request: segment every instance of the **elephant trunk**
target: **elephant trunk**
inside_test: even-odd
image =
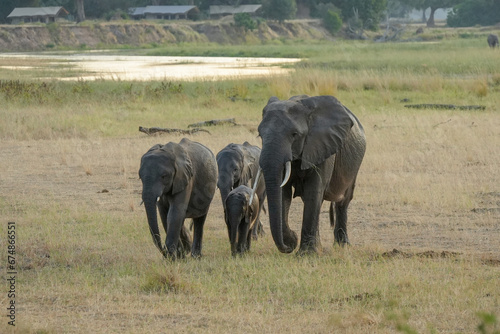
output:
[[[231,247],[231,253],[234,257],[238,253],[239,249],[238,245],[239,235],[238,235],[241,218],[241,213],[238,208],[234,203],[228,203],[227,208],[226,217],[227,221],[226,222],[229,234],[230,243]]]
[[[162,254],[164,254],[164,250],[162,246],[158,223],[157,210],[157,201],[162,192],[162,190],[160,186],[150,180],[143,180],[143,186],[142,199],[144,204],[149,227],[155,246],[159,249]]]
[[[217,186],[218,187],[220,192],[221,198],[224,208],[225,210],[225,202],[228,196],[228,195],[232,189],[233,184],[232,183],[232,179],[223,175],[220,174]]]
[[[261,156],[261,161],[260,163],[263,170],[267,196],[269,213],[270,228],[273,239],[279,251],[285,253],[291,253],[295,247],[295,245],[288,245],[284,243],[283,228],[283,221],[282,192],[281,185],[283,178],[283,172],[284,164],[280,162],[276,164],[268,163],[265,158],[264,150]]]
[[[147,217],[150,230],[155,246],[162,252],[163,252],[160,235],[157,218],[156,199],[143,199],[145,207]]]

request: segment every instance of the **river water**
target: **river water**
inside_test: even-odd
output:
[[[28,70],[45,66],[51,66],[50,59],[59,66],[72,66],[80,72],[77,76],[60,77],[59,80],[139,80],[143,81],[150,80],[216,80],[246,77],[260,77],[288,73],[292,69],[282,68],[282,65],[295,63],[301,60],[294,58],[255,58],[233,57],[182,57],[160,56],[138,56],[87,54],[69,54],[65,55],[16,53],[0,54],[0,68],[6,68],[18,70]],[[28,66],[2,66],[2,59],[9,58],[31,60],[36,64],[36,59],[44,59],[38,65]]]

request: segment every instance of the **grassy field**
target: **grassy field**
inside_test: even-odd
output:
[[[255,47],[264,55],[305,57],[290,76],[245,80],[191,82],[41,81],[7,69],[0,69],[0,262],[2,273],[7,273],[7,222],[16,222],[16,333],[499,333],[500,322],[500,51],[488,49],[484,36],[442,30],[444,37],[418,43],[329,42]],[[333,246],[333,233],[328,225],[328,207],[325,203],[321,216],[322,251],[316,256],[300,257],[278,253],[268,229],[268,215],[264,215],[266,235],[252,244],[252,251],[245,257],[231,258],[219,193],[215,196],[205,228],[203,258],[166,262],[153,246],[141,200],[141,184],[137,173],[141,156],[155,143],[178,142],[182,135],[147,136],[137,130],[140,125],[187,129],[188,124],[205,120],[234,117],[239,125],[214,127],[189,137],[208,146],[215,153],[231,142],[260,144],[256,131],[264,105],[273,94],[283,99],[298,94],[333,94],[359,117],[367,134],[368,146],[349,213],[350,248]],[[410,109],[406,104],[484,105],[484,110]],[[303,206],[297,198],[291,207],[291,227],[299,232]],[[7,314],[9,287],[5,282],[0,290],[2,314]],[[0,333],[14,333],[6,317],[2,317]],[[190,54],[203,51],[193,46],[177,46]]]

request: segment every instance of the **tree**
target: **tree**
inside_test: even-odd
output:
[[[493,25],[500,22],[499,12],[500,14],[500,0],[467,0],[454,7],[452,12],[447,16],[447,24],[452,27],[462,27],[478,25]]]
[[[434,27],[435,23],[434,16],[437,9],[441,9],[450,8],[464,1],[462,0],[401,0],[399,1],[409,6],[418,10],[424,10],[430,7],[430,14],[428,19],[426,23],[427,27]]]
[[[425,3],[429,8],[430,6],[430,13],[429,18],[427,21],[427,27],[434,27],[435,25],[434,17],[435,13],[436,10],[441,8],[443,9],[452,7],[462,1],[460,0],[426,0]]]
[[[85,19],[84,0],[75,0],[75,4],[77,15],[77,22],[81,22],[85,20]]]
[[[336,11],[330,10],[329,10],[324,14],[323,19],[323,23],[325,27],[332,35],[335,34],[341,29],[342,25],[342,21],[339,15]]]
[[[235,26],[242,27],[246,30],[244,31],[253,30],[257,28],[257,21],[253,20],[249,13],[238,13],[234,15]]]
[[[340,8],[344,22],[353,19],[359,19],[364,29],[377,30],[381,19],[387,7],[387,0],[332,0],[333,4]]]
[[[295,0],[263,0],[262,9],[266,17],[270,19],[279,21],[281,23],[287,19],[294,19],[297,9]]]

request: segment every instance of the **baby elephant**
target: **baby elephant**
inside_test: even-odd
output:
[[[499,40],[497,35],[491,34],[487,36],[487,40],[488,44],[491,48],[499,47]]]
[[[244,185],[240,185],[229,193],[225,202],[225,219],[228,231],[232,255],[241,254],[250,249],[253,228],[257,228],[256,222],[259,211],[259,197],[255,194],[251,204],[250,205],[250,200],[252,189]]]

